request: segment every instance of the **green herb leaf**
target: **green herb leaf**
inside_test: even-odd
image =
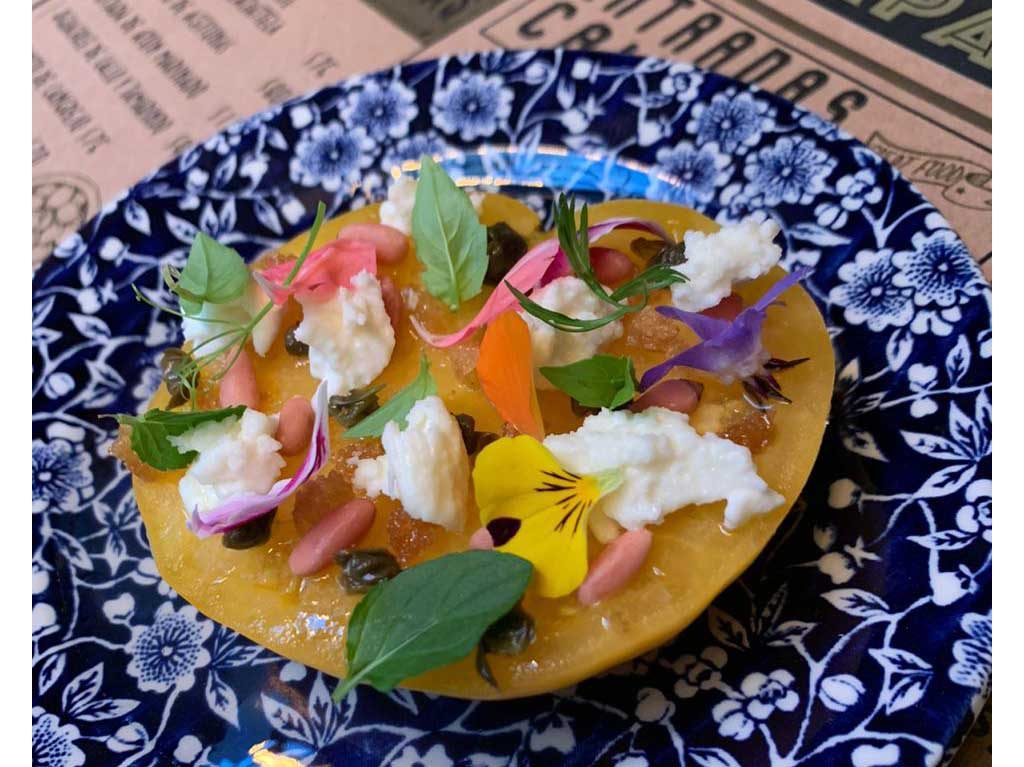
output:
[[[123,414],[114,416],[120,424],[131,425],[131,446],[140,459],[147,464],[159,470],[168,470],[186,468],[198,456],[195,451],[181,452],[167,438],[179,435],[206,422],[218,422],[231,417],[240,417],[245,410],[245,405],[209,411],[172,412],[153,408],[139,417]]]
[[[417,377],[408,385],[398,392],[384,405],[344,433],[344,438],[361,438],[381,436],[387,423],[395,420],[404,429],[406,425],[406,417],[412,408],[419,400],[437,393],[436,383],[430,373],[429,364],[426,356],[421,356],[420,368]]]
[[[335,691],[333,700],[338,701],[358,683],[367,683],[381,691],[388,691],[406,679],[464,658],[472,652],[488,627],[514,607],[529,584],[533,568],[529,562],[516,556],[494,551],[463,551],[427,561],[375,586],[354,609],[349,623],[346,644],[348,675]]]
[[[576,224],[575,201],[561,194],[555,209],[555,225],[560,245],[575,275],[584,282],[601,301],[615,307],[614,311],[602,318],[590,320],[577,319],[543,307],[506,282],[506,286],[512,293],[526,312],[559,331],[568,332],[589,332],[615,321],[628,314],[640,311],[647,305],[650,292],[687,280],[685,276],[663,263],[653,265],[609,294],[596,278],[589,258],[588,209],[585,203],[581,209],[579,226]],[[641,295],[643,301],[633,304],[622,302]],[[649,242],[644,240],[635,240],[634,245],[639,242]]]
[[[415,244],[416,257],[425,268],[421,279],[429,293],[443,300],[453,312],[462,301],[471,298],[480,292],[488,264],[486,228],[480,222],[467,194],[428,156],[423,156],[412,216],[412,233]]]
[[[576,225],[575,198],[568,199],[561,193],[555,209],[554,220],[560,247],[565,254],[574,274],[585,283],[598,298],[607,303],[615,304],[593,272],[589,251],[588,205],[584,204],[581,209],[579,226]]]
[[[540,368],[540,373],[555,386],[586,407],[615,409],[631,401],[636,393],[636,380],[632,359],[608,355],[597,355],[565,366]]]
[[[191,304],[206,302],[217,304],[227,303],[242,295],[250,279],[249,269],[237,251],[221,244],[203,232],[199,232],[193,241],[187,261],[171,289]]]
[[[609,314],[603,317],[594,319],[582,319],[574,318],[556,311],[548,309],[535,302],[506,281],[506,286],[515,297],[526,312],[544,322],[557,330],[565,332],[587,332],[597,329],[617,320],[635,309],[630,306],[620,306]]]
[[[646,295],[653,291],[668,287],[673,284],[687,282],[687,277],[666,264],[659,264],[650,267],[622,285],[612,293],[612,299],[619,301],[639,295]]]

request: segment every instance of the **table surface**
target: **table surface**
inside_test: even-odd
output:
[[[438,0],[268,0],[233,4],[217,0],[132,0],[86,3],[75,0],[33,0],[33,265],[38,265],[62,239],[94,215],[104,202],[154,168],[233,121],[278,102],[353,74],[407,61],[470,50],[563,46],[625,52],[683,60],[771,89],[841,125],[899,168],[946,215],[991,280],[991,1],[813,0]],[[987,705],[954,762],[955,767],[984,767],[991,764],[991,708]]]

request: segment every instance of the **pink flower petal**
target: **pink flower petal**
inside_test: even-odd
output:
[[[439,348],[446,348],[460,343],[500,314],[518,305],[517,299],[505,286],[506,281],[521,291],[526,292],[534,288],[542,278],[558,251],[558,240],[548,240],[536,246],[523,256],[507,274],[504,281],[495,288],[477,315],[463,329],[448,335],[436,335],[429,332],[415,317],[411,318],[416,331],[427,343]]]
[[[321,382],[312,400],[315,414],[314,427],[306,457],[297,472],[291,478],[278,480],[266,494],[245,494],[230,499],[217,508],[204,512],[193,510],[188,526],[200,538],[229,531],[274,509],[290,496],[304,483],[319,471],[327,461],[330,453],[329,436],[329,421],[327,415],[328,396],[325,382]]]
[[[516,299],[506,286],[506,281],[524,294],[555,277],[549,275],[563,276],[563,267],[556,264],[563,260],[567,269],[568,263],[560,249],[557,239],[552,238],[537,245],[526,253],[507,274],[504,281],[496,287],[477,315],[459,331],[446,335],[431,334],[414,316],[412,322],[417,332],[427,343],[439,348],[446,348],[460,343],[500,314],[519,305]],[[619,217],[588,227],[588,239],[593,241],[618,228],[635,229],[648,232],[667,240],[671,237],[661,226],[654,222],[643,219]]]
[[[353,277],[363,271],[376,275],[376,251],[374,245],[368,241],[344,239],[334,241],[310,254],[289,286],[282,285],[295,265],[294,259],[258,271],[254,276],[276,305],[283,305],[290,296],[297,294],[303,296],[333,295],[336,287],[349,287]]]

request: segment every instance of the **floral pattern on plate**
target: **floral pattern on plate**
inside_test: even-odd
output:
[[[696,767],[939,764],[953,751],[991,688],[991,291],[946,221],[891,167],[836,127],[767,93],[679,63],[587,52],[519,51],[484,53],[424,62],[349,80],[236,123],[129,188],[59,247],[35,275],[33,287],[33,756],[38,765],[254,765],[277,753],[299,763],[439,766],[688,764]],[[125,472],[108,454],[117,427],[101,414],[140,409],[158,381],[156,355],[179,340],[178,329],[131,297],[130,283],[166,300],[159,273],[162,264],[182,265],[195,232],[204,231],[251,258],[307,228],[321,198],[333,213],[383,198],[390,169],[425,151],[441,154],[449,172],[497,184],[544,213],[553,194],[568,189],[589,200],[640,195],[692,204],[725,223],[753,212],[779,222],[788,264],[815,268],[806,285],[825,314],[839,363],[832,417],[819,462],[799,503],[759,560],[679,637],[655,652],[556,694],[502,703],[467,702],[398,690],[385,694],[359,687],[336,707],[329,701],[334,679],[268,652],[198,614],[158,577]]]

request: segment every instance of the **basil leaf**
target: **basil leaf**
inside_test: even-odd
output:
[[[348,673],[333,695],[337,702],[358,683],[367,683],[381,691],[388,691],[406,679],[466,657],[473,651],[488,627],[514,607],[529,584],[533,568],[529,562],[516,556],[495,551],[464,551],[429,560],[375,586],[354,609],[349,623],[346,644]]]
[[[120,415],[114,416],[119,423],[131,426],[131,446],[141,461],[159,470],[168,470],[186,468],[198,456],[195,451],[182,452],[169,441],[169,437],[178,436],[195,427],[208,422],[218,422],[230,417],[240,417],[245,410],[245,406],[237,406],[218,410],[178,412],[152,409],[140,416]]]
[[[415,244],[416,257],[425,268],[422,274],[423,283],[428,292],[445,302],[453,312],[462,301],[471,298],[480,292],[488,263],[486,248],[486,229],[480,222],[467,194],[428,156],[423,156],[412,216],[412,234]]]
[[[541,367],[540,372],[545,378],[580,404],[586,407],[615,409],[630,402],[636,393],[636,380],[632,359],[608,355],[598,355],[561,367]]]
[[[250,273],[243,259],[234,249],[223,245],[200,231],[193,241],[187,261],[172,289],[190,303],[205,302],[220,304],[229,302],[241,296],[250,281]]]
[[[421,356],[420,368],[417,377],[408,385],[395,394],[389,401],[343,434],[344,438],[361,438],[381,436],[387,423],[395,420],[404,429],[406,425],[406,416],[418,400],[437,393],[436,385],[430,373],[429,364],[425,356]]]

